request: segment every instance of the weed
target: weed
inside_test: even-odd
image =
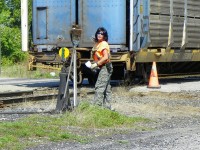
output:
[[[1,71],[1,75],[2,77],[6,77],[23,78],[59,78],[59,71],[44,69],[39,69],[39,68],[35,71],[28,71],[28,67],[26,63],[22,63],[20,64],[12,65],[2,66]],[[52,77],[51,72],[55,72],[55,76],[53,76]]]
[[[132,117],[128,117],[124,115],[97,106],[93,106],[86,102],[82,102],[74,111],[63,114],[55,115],[51,116],[47,115],[32,115],[26,118],[24,118],[14,122],[4,122],[0,124],[0,131],[1,129],[0,138],[0,147],[4,148],[13,149],[22,149],[31,146],[35,144],[43,143],[49,141],[54,141],[54,142],[66,140],[71,140],[80,142],[84,143],[88,140],[85,136],[83,137],[76,133],[76,134],[72,131],[67,128],[70,126],[75,126],[81,128],[81,130],[95,129],[102,128],[117,128],[115,127],[123,128],[130,127],[134,128],[134,124],[137,122],[144,122],[148,121],[148,119],[137,117],[138,118]],[[31,141],[30,139],[35,139]],[[39,141],[41,142],[34,142]]]

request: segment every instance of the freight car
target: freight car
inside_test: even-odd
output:
[[[63,63],[63,58],[59,55],[59,51],[65,52],[66,47],[70,50],[73,46],[70,37],[70,32],[73,27],[77,27],[82,30],[80,42],[77,48],[77,70],[79,82],[80,84],[83,78],[87,78],[91,84],[95,78],[90,70],[85,67],[85,61],[92,60],[91,51],[93,43],[91,39],[94,35],[97,28],[101,26],[105,27],[108,31],[109,41],[112,56],[111,60],[114,66],[114,71],[112,79],[125,79],[130,82],[137,76],[141,76],[147,79],[148,73],[151,67],[153,61],[157,62],[158,74],[181,73],[185,73],[195,71],[200,71],[200,14],[200,1],[194,0],[47,0],[33,0],[32,7],[32,34],[33,46],[29,51],[32,56],[30,60],[30,70],[40,66],[37,64],[43,64],[55,68],[58,66],[67,67],[67,63]]]

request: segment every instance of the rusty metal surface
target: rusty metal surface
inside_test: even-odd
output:
[[[154,15],[150,15],[150,30],[151,42],[150,47],[167,47],[168,41],[169,28],[170,16]],[[190,48],[200,48],[200,24],[200,19],[190,18],[188,18],[187,30],[188,42],[187,47]],[[174,42],[172,46],[172,47],[176,47],[180,48],[181,46],[182,39],[184,18],[182,17],[174,17],[173,28]]]
[[[159,0],[143,1],[135,0],[134,11],[134,42],[133,41],[135,51],[139,51],[140,49],[149,48],[154,48],[158,47],[163,48],[188,49],[200,48],[200,29],[199,31],[200,25],[200,16],[198,12],[200,11],[200,1],[188,0]]]
[[[29,91],[31,90],[15,91],[8,91],[0,93],[0,108],[12,107],[12,105],[16,105],[18,103],[26,103],[32,101],[37,101],[52,100],[57,98],[58,94],[57,90],[53,88],[53,89],[35,90]]]
[[[160,52],[159,53],[157,49],[152,50],[150,49],[149,51],[147,50],[140,51],[136,56],[136,62],[154,62],[152,61],[161,62],[182,62],[197,61],[197,63],[200,59],[200,51],[198,50],[194,50],[183,52],[172,50],[171,49],[168,53],[166,50],[164,50]]]
[[[151,13],[166,14],[170,14],[170,0],[151,0]],[[188,16],[193,17],[200,17],[200,14],[198,13],[200,10],[200,2],[197,0],[190,0],[186,1],[188,2]],[[183,16],[184,12],[184,0],[173,0],[174,4],[173,3],[174,11],[174,15],[181,16]]]

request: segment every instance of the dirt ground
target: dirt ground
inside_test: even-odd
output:
[[[171,92],[163,92],[158,90],[154,91],[139,91],[131,90],[132,87],[115,86],[112,88],[113,94],[112,106],[116,111],[129,116],[140,116],[151,119],[152,121],[148,123],[139,125],[153,129],[151,130],[143,131],[139,131],[134,129],[128,130],[122,132],[117,130],[113,134],[109,134],[105,136],[99,136],[94,134],[98,132],[92,131],[90,132],[95,138],[90,142],[86,144],[75,142],[67,142],[51,143],[40,145],[36,147],[29,148],[29,150],[68,150],[66,149],[75,150],[83,149],[94,150],[129,150],[175,150],[196,150],[200,149],[200,93],[199,82],[195,81],[183,86],[188,90],[180,89],[182,90]],[[83,92],[79,98],[81,100],[88,99],[92,99],[94,95],[86,94],[82,91],[92,90],[94,89],[87,88],[85,89],[83,88],[79,90]],[[10,119],[14,120],[20,117],[16,115],[7,117],[6,115],[0,117],[4,119]],[[34,103],[35,109],[39,109],[43,110],[41,103]],[[47,109],[49,110],[55,107],[56,101],[52,101]],[[27,103],[23,109],[27,106],[33,106]],[[174,86],[182,84],[180,83],[176,83]],[[44,106],[46,107],[45,101]]]
[[[117,111],[123,114],[130,116],[140,116],[148,118],[154,121],[147,124],[140,124],[145,127],[154,129],[149,131],[144,131],[130,130],[127,132],[117,132],[114,134],[106,136],[100,136],[95,139],[91,142],[86,144],[83,144],[71,142],[51,143],[39,146],[31,149],[31,150],[46,149],[59,150],[72,149],[76,150],[83,149],[94,150],[98,149],[103,150],[107,149],[116,150],[126,149],[143,150],[157,150],[166,149],[195,150],[200,149],[200,95],[200,91],[192,92],[186,92],[186,91],[175,93],[168,93],[155,91],[151,92],[130,92],[127,88],[121,87],[113,87],[113,96],[112,107]],[[86,95],[81,98],[88,98],[92,99],[91,95]]]

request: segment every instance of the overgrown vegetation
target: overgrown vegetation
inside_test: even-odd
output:
[[[25,61],[27,59],[28,55],[27,53],[21,51],[21,8],[20,10],[21,1],[19,0],[1,0],[0,3],[0,35],[1,55],[1,64],[0,65],[7,65],[5,66],[13,65],[13,64]],[[29,0],[29,24],[30,26],[31,14],[31,4],[32,0]]]
[[[1,69],[1,77],[19,78],[59,78],[59,72],[60,72],[59,70],[43,69],[37,68],[37,70],[33,71],[28,71],[28,66],[26,62],[22,63],[9,66],[2,66]],[[53,74],[53,75],[51,74],[52,72]],[[55,76],[54,74],[55,72]]]
[[[49,116],[45,115],[34,115],[27,117],[29,118],[24,118],[14,122],[4,122],[0,124],[0,147],[6,149],[24,149],[24,148],[43,143],[50,141],[61,141],[66,140],[82,142],[86,142],[90,139],[96,137],[92,133],[90,137],[84,136],[83,135],[84,130],[94,129],[117,128],[137,128],[135,123],[142,122],[146,122],[150,120],[138,117],[128,117],[112,111],[95,106],[91,106],[88,102],[82,102],[77,109],[71,112],[67,112],[66,114]],[[68,127],[70,126],[79,127],[78,132],[73,130]]]
[[[53,78],[57,78],[60,74],[55,71],[51,70],[46,70],[38,69],[37,71],[33,71],[33,72],[28,71],[27,72],[28,68],[27,64],[29,55],[27,52],[22,52],[21,47],[21,0],[1,0],[0,3],[0,48],[1,52],[0,57],[1,77],[33,78],[52,78],[52,77],[49,72],[56,72],[56,76],[53,76]],[[32,13],[32,0],[28,0],[29,10],[29,32],[31,32],[31,27]],[[30,38],[29,36],[30,42],[31,40],[31,33],[30,34]],[[31,42],[28,43],[31,45]]]

